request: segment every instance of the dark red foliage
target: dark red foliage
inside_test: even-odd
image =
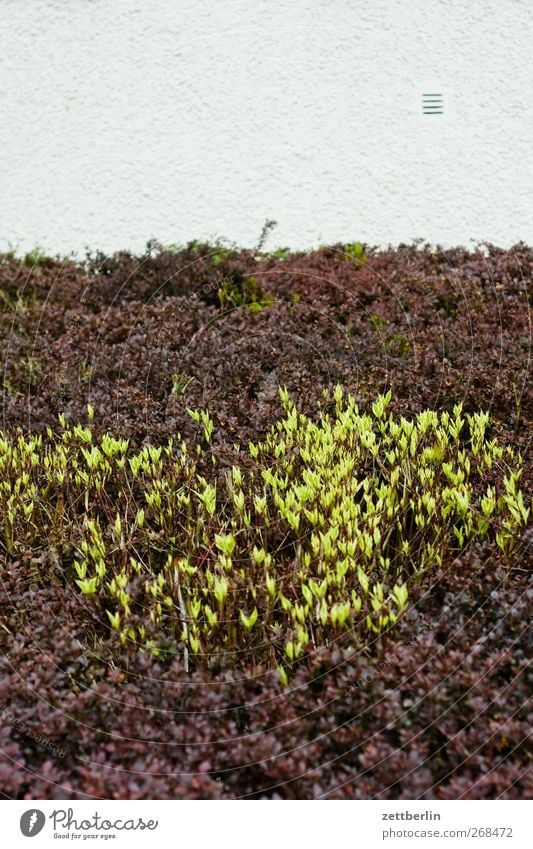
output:
[[[528,612],[532,595],[523,572],[516,568],[507,574],[479,551],[457,565],[454,573],[436,574],[434,590],[421,598],[392,635],[370,649],[369,656],[355,655],[344,642],[310,656],[308,667],[300,669],[286,690],[273,673],[260,668],[200,669],[187,676],[178,658],[169,666],[128,654],[112,642],[92,653],[86,622],[79,622],[79,604],[65,588],[33,589],[26,578],[2,568],[3,654],[0,699],[11,715],[2,720],[1,792],[11,798],[403,798],[519,798],[529,795],[527,737],[532,718],[526,677]],[[34,741],[35,733],[47,737],[47,745]]]
[[[180,656],[165,664],[121,646],[112,634],[104,644],[96,640],[93,613],[58,575],[39,580],[48,563],[36,562],[31,574],[6,557],[0,558],[0,717],[0,791],[6,799],[284,798],[391,799],[524,798],[532,794],[526,738],[532,723],[527,674],[532,534],[529,529],[511,563],[504,563],[489,544],[472,549],[448,569],[435,574],[432,589],[416,597],[396,629],[356,655],[347,636],[328,648],[312,653],[286,689],[274,671],[227,662],[185,673]],[[88,401],[96,410],[94,428],[127,435],[136,443],[195,431],[186,407],[208,408],[215,418],[217,447],[231,458],[234,443],[259,438],[280,410],[276,386],[284,383],[303,411],[312,413],[324,387],[340,382],[363,404],[391,386],[394,409],[412,413],[424,407],[450,408],[460,399],[468,410],[488,408],[500,438],[518,445],[524,457],[523,491],[531,493],[530,311],[533,250],[521,243],[510,250],[436,250],[408,246],[372,253],[361,269],[336,246],[280,259],[193,245],[178,253],[148,250],[144,256],[95,257],[86,269],[70,261],[41,261],[35,268],[5,256],[0,266],[0,329],[2,334],[3,428],[55,426],[59,411],[85,422]],[[223,282],[241,293],[250,274],[275,304],[253,312],[247,305],[222,310],[217,293]]]

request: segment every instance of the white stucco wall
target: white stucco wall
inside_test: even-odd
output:
[[[363,239],[377,245],[420,237],[449,246],[483,238],[502,245],[533,240],[533,2],[529,0],[271,0],[0,0],[0,248],[11,242],[25,249],[39,244],[53,252],[101,248],[142,248],[152,236],[166,243],[220,235],[244,245],[254,244],[267,217],[279,223],[269,243],[305,247],[328,241]],[[422,115],[422,92],[444,93],[444,115]]]

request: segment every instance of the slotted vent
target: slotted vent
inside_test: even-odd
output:
[[[443,114],[443,95],[440,93],[426,93],[422,95],[422,104],[423,114],[428,115],[432,115]]]

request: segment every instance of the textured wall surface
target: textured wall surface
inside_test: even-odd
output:
[[[532,0],[371,0],[110,0],[0,0],[0,248],[10,242],[25,248],[39,244],[52,251],[142,248],[149,237],[174,243],[193,238],[224,236],[242,245],[254,244],[267,217],[280,222],[269,243],[305,247],[327,241],[362,239],[379,245],[420,237],[446,245],[486,239],[502,245],[533,241],[533,5]],[[423,115],[422,92],[443,92],[444,115]]]

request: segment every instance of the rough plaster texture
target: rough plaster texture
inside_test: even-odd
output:
[[[267,217],[279,221],[270,243],[304,247],[327,241],[362,239],[378,245],[420,238],[446,245],[486,239],[502,245],[533,240],[533,3],[529,0],[371,0],[58,0],[0,0],[0,248],[11,242],[25,248],[39,244],[52,251],[142,248],[149,237],[175,243],[193,238],[223,236],[243,245],[254,244]],[[444,115],[422,115],[421,93],[434,90],[444,93]]]

